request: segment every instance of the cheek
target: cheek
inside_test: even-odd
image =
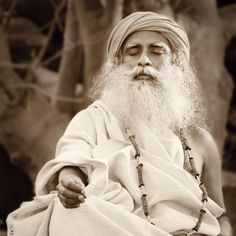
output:
[[[153,58],[151,59],[152,65],[154,68],[159,69],[160,69],[160,68],[166,61],[166,60],[165,56],[161,56],[159,57]]]
[[[130,57],[132,56],[124,56],[122,59],[122,64],[129,66],[136,66],[138,64],[139,58],[134,56]]]

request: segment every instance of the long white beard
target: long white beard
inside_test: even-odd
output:
[[[197,126],[204,126],[204,119],[203,110],[201,104],[201,97],[198,88],[198,84],[193,73],[187,73],[185,74],[183,70],[167,61],[163,65],[158,72],[154,67],[146,67],[144,72],[151,75],[154,79],[150,81],[148,80],[134,80],[134,76],[140,72],[140,66],[129,70],[123,66],[115,66],[109,63],[105,66],[105,70],[100,76],[92,89],[93,97],[101,99],[113,112],[122,126],[127,127],[132,130],[135,130],[140,121],[144,122],[154,133],[159,133],[170,128],[172,131],[177,132],[181,129],[193,128]]]

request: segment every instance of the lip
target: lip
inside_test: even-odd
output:
[[[134,79],[137,80],[153,80],[153,77],[151,75],[143,74],[139,74],[135,76]]]

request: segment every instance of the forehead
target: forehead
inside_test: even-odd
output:
[[[129,45],[132,44],[147,45],[145,44],[151,45],[157,43],[162,43],[166,44],[170,49],[171,47],[171,46],[168,40],[161,34],[155,31],[137,31],[139,32],[135,32],[128,37],[123,44],[123,46],[121,47],[125,48]]]

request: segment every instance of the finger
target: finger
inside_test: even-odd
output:
[[[75,208],[80,206],[80,203],[73,203],[75,202],[70,203],[64,200],[65,199],[61,196],[58,196],[60,201],[65,208]]]
[[[62,179],[61,183],[67,188],[78,193],[79,193],[83,190],[84,186],[81,180],[77,178],[75,179]]]
[[[86,195],[84,190],[85,189],[81,190],[80,194],[82,194],[85,199],[86,197]]]
[[[82,196],[81,193],[78,197],[79,202],[81,203],[85,202],[85,198],[83,194]]]
[[[80,199],[79,198],[75,199],[69,199],[64,197],[63,195],[59,194],[58,195],[58,196],[61,202],[62,202],[69,205],[75,205],[80,203]]]
[[[67,198],[74,199],[78,198],[78,193],[76,192],[74,192],[70,190],[63,186],[64,185],[59,184],[57,187],[57,189],[59,193]]]
[[[66,208],[70,208],[68,209],[80,207],[80,204],[63,204],[62,202],[62,205]]]
[[[85,201],[85,199],[83,195],[79,195],[78,198],[74,199],[71,199],[67,198],[64,196],[60,194],[58,194],[59,199],[63,202],[67,204],[73,204],[84,203]]]

